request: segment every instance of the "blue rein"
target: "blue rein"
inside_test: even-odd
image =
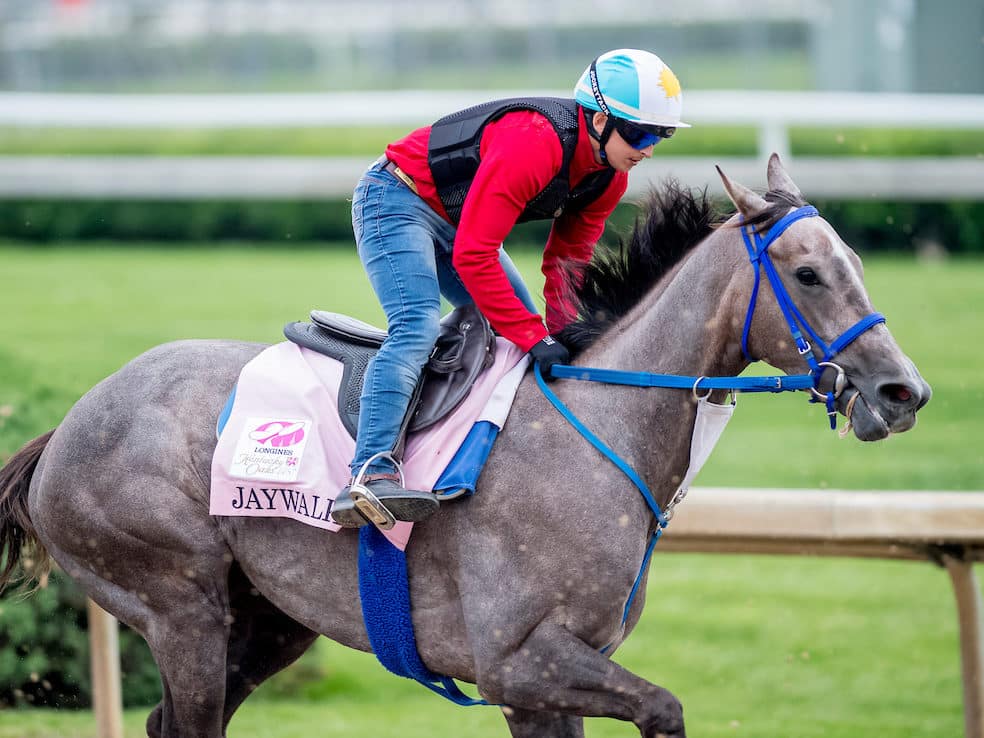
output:
[[[836,429],[835,401],[842,391],[846,377],[842,368],[832,362],[833,358],[869,329],[885,321],[885,316],[876,312],[864,317],[828,344],[821,339],[794,304],[766,250],[791,224],[803,218],[820,216],[815,207],[807,205],[790,212],[778,221],[762,236],[751,226],[742,224],[741,230],[755,277],[742,335],[742,352],[749,362],[757,361],[749,354],[747,345],[762,275],[764,270],[788,325],[797,349],[809,366],[810,372],[802,375],[741,377],[700,377],[626,371],[556,364],[552,369],[552,377],[643,387],[689,389],[693,391],[717,389],[746,392],[775,392],[807,390],[813,394],[812,403],[821,398],[825,401],[831,429]],[[669,520],[640,476],[616,453],[587,428],[547,385],[538,364],[534,364],[534,373],[538,385],[545,396],[579,433],[626,475],[638,490],[655,518],[656,525],[645,552],[642,563],[623,610],[622,627],[626,623],[630,609],[641,583],[654,548]],[[831,391],[823,394],[818,388],[825,368],[834,368],[837,372]],[[804,331],[822,353],[819,362]],[[601,651],[605,652],[613,645],[608,643]]]

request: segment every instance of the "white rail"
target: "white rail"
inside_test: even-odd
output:
[[[954,588],[959,624],[966,738],[984,738],[984,607],[972,563],[984,560],[984,492],[864,492],[821,490],[770,490],[705,488],[692,490],[685,503],[680,506],[658,549],[662,552],[688,552],[872,557],[908,560],[930,560],[946,568]],[[99,649],[93,641],[94,673],[119,675],[114,663],[118,658],[115,646]],[[108,615],[95,608],[90,609],[90,631],[104,637]],[[118,701],[116,693],[95,701],[104,710],[99,716],[100,725],[114,725],[114,717],[105,711]]]
[[[233,157],[20,157],[0,157],[0,197],[104,198],[115,199],[310,199],[349,197],[362,172],[373,158]],[[916,200],[984,199],[984,159],[952,158],[805,158],[785,159],[789,171],[807,197]],[[671,175],[688,186],[708,186],[711,193],[724,194],[714,167],[718,164],[731,178],[753,187],[764,185],[765,168],[759,159],[724,157],[716,158],[657,156],[641,165],[630,179],[629,197],[640,195],[653,183]]]
[[[400,91],[318,94],[123,95],[0,93],[0,127],[215,128],[396,125],[406,127],[428,123],[444,114],[485,100],[489,92],[408,90]],[[366,161],[349,159],[243,158],[8,157],[0,161],[0,196],[160,198],[213,197],[274,198],[347,196]],[[759,160],[774,151],[789,160],[789,128],[799,125],[952,128],[984,129],[984,96],[724,91],[697,91],[686,94],[686,118],[697,126],[719,124],[754,126],[757,130]],[[913,199],[981,198],[984,191],[984,150],[979,158],[863,158],[803,160],[795,169],[802,188],[812,196]],[[660,157],[648,167],[655,179],[672,173],[688,185],[716,184],[712,159]],[[736,178],[754,181],[745,174],[753,162],[742,159],[726,162]],[[566,95],[566,91],[514,90],[495,95],[551,94]],[[637,177],[634,182],[638,189],[649,184]]]
[[[31,127],[158,128],[214,128],[393,125],[405,128],[428,123],[449,112],[486,100],[489,92],[408,90],[402,91],[317,94],[121,95],[0,93],[0,126]],[[336,197],[349,195],[367,159],[247,157],[15,157],[0,158],[0,197],[271,198]],[[701,125],[747,125],[757,128],[758,160],[660,156],[644,167],[647,176],[632,179],[637,192],[670,172],[687,185],[718,187],[713,165],[721,162],[733,177],[750,183],[761,179],[761,160],[774,151],[790,161],[789,128],[814,124],[834,130],[845,127],[896,127],[944,129],[981,129],[984,141],[984,95],[927,95],[721,91],[687,92],[684,117],[695,125],[697,136]],[[802,189],[811,197],[922,199],[981,199],[984,195],[984,145],[976,158],[800,158],[792,168]],[[556,90],[516,90],[491,93],[497,96],[570,93]]]
[[[325,93],[241,94],[114,94],[0,93],[0,125],[67,127],[184,127],[188,128],[365,125],[409,125],[429,123],[444,114],[494,98],[527,95],[571,96],[570,90],[526,90],[471,91],[409,90]],[[984,95],[823,92],[727,91],[695,90],[684,94],[684,118],[695,125],[708,124],[759,125],[764,121],[790,125],[909,127],[922,128],[984,128]]]

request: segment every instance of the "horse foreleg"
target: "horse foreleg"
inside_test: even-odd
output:
[[[517,647],[498,654],[480,665],[477,684],[481,693],[487,700],[519,710],[562,713],[571,715],[609,717],[633,722],[645,738],[685,738],[682,705],[668,690],[645,681],[612,661],[561,626],[551,623],[541,623]]]
[[[539,712],[506,706],[501,710],[509,726],[512,738],[584,738],[583,718],[578,716],[544,712]]]

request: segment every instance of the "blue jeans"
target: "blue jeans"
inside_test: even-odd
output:
[[[455,229],[393,175],[376,163],[365,172],[354,191],[352,215],[359,256],[386,316],[389,336],[367,367],[362,395],[356,451],[351,467],[353,475],[376,453],[393,450],[414,389],[439,333],[442,294],[454,307],[474,302],[451,263]],[[538,312],[520,275],[504,250],[500,248],[499,260],[518,297],[531,312]],[[383,459],[369,466],[372,473],[392,471],[392,465]]]

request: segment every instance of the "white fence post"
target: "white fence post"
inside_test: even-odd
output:
[[[123,738],[121,680],[117,620],[89,599],[88,603],[88,622],[91,654],[90,659],[91,665],[93,710],[95,714],[98,738]]]
[[[984,605],[971,562],[945,555],[943,561],[952,581],[957,605],[960,637],[965,727],[965,735],[969,738],[984,738],[984,641],[982,637],[982,619],[984,615]]]
[[[757,135],[758,156],[762,161],[767,160],[773,152],[778,154],[786,162],[791,158],[791,149],[787,125],[783,121],[772,119],[762,121],[758,128]]]

